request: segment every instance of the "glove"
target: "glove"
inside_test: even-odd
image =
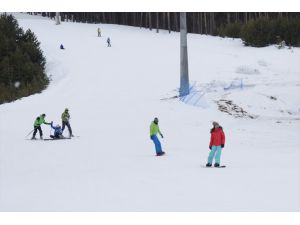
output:
[[[165,137],[161,134],[160,133],[161,138],[163,138]]]
[[[223,145],[222,143],[221,148],[224,148],[224,144]]]
[[[209,147],[210,151],[212,148],[210,145]]]

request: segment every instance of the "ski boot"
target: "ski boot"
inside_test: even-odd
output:
[[[165,152],[160,152],[155,155],[160,156],[161,156],[165,154]]]
[[[207,167],[211,167],[213,165],[211,163],[207,163],[206,166]]]
[[[215,167],[220,167],[219,163],[215,163],[214,166]]]

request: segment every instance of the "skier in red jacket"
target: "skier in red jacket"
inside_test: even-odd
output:
[[[212,165],[213,158],[215,157],[215,162],[214,166],[217,167],[221,166],[220,165],[220,160],[222,148],[224,148],[225,142],[225,135],[222,128],[217,122],[213,122],[213,127],[211,130],[211,137],[209,147],[211,151],[208,157],[208,162],[206,165],[206,167],[211,167]]]

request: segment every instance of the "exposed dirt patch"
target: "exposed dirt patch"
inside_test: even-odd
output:
[[[218,106],[218,109],[222,112],[224,112],[237,118],[247,117],[253,119],[254,119],[258,117],[257,115],[253,115],[244,110],[243,108],[235,104],[232,100],[221,99],[217,101],[216,102]]]

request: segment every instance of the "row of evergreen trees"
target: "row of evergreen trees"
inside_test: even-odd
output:
[[[223,37],[227,37],[240,38],[243,40],[245,45],[257,47],[262,47],[267,46],[271,44],[279,44],[283,41],[290,46],[295,46],[300,47],[300,17],[291,18],[287,18],[281,17],[272,19],[263,17],[259,19],[249,21],[247,24],[237,23],[230,24],[220,28],[216,33],[218,35]]]
[[[229,37],[242,38],[246,45],[261,47],[276,43],[280,40],[285,40],[286,44],[294,46],[300,46],[300,13],[286,12],[285,13],[279,12],[187,12],[187,27],[189,33],[209,34]],[[158,33],[160,29],[172,31],[179,31],[179,12],[60,12],[62,21],[68,21],[90,23],[106,23],[135,26],[147,28],[151,30],[155,29]],[[54,18],[55,12],[43,12],[42,15]]]
[[[19,98],[31,95],[32,94],[40,92],[45,89],[49,82],[49,80],[45,73],[45,65],[46,61],[40,48],[40,44],[33,32],[29,30],[25,31],[19,27],[18,23],[12,15],[2,14],[0,16],[0,104],[13,101]]]

